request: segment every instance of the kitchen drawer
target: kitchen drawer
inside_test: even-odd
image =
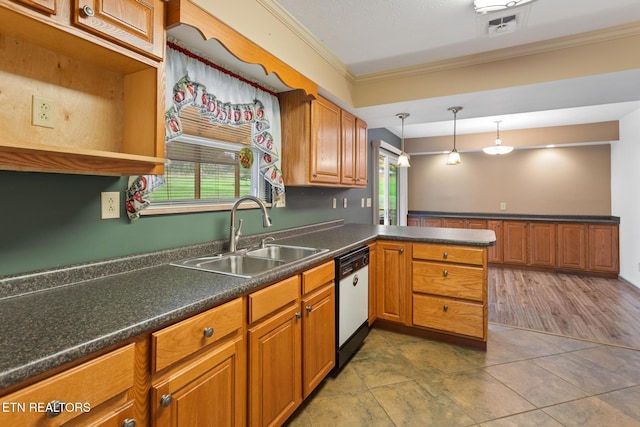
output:
[[[417,294],[413,294],[413,325],[484,339],[484,308],[483,304],[437,297],[428,296]]]
[[[156,332],[152,334],[154,362],[154,372],[158,372],[168,366],[225,337],[242,328],[242,299],[238,298],[231,301]]]
[[[463,265],[417,261],[412,261],[412,284],[414,292],[419,292],[480,301],[484,301],[484,296],[483,291],[485,287],[484,274],[484,270],[480,267],[475,267]]]
[[[335,266],[333,261],[332,261],[306,271],[302,273],[302,294],[307,294],[329,282],[333,281],[335,276]]]
[[[298,275],[296,275],[249,295],[249,323],[251,324],[269,314],[274,312],[287,305],[298,300],[300,289],[300,280]]]
[[[124,347],[87,362],[1,398],[0,405],[12,404],[10,405],[24,404],[24,411],[15,406],[12,411],[0,411],[0,425],[16,427],[25,426],[59,426],[87,412],[94,411],[101,404],[134,387],[134,374],[135,352],[134,344],[130,344]],[[47,407],[63,409],[58,416],[49,417],[47,413]]]
[[[413,244],[413,258],[434,261],[438,261],[479,265],[486,265],[486,250],[483,248],[430,244]]]

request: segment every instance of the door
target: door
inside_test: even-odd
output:
[[[374,224],[389,225],[406,225],[408,208],[407,198],[407,168],[397,168],[397,159],[400,152],[397,148],[383,141],[373,141],[374,154],[373,159],[378,168],[378,173],[374,174],[374,188],[378,189],[374,194],[375,199],[373,207],[374,213]]]
[[[398,225],[398,170],[396,160],[388,155],[380,154],[378,167],[379,179],[379,223],[382,225]]]

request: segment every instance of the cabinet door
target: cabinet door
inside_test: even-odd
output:
[[[356,118],[356,133],[355,156],[355,177],[356,185],[360,187],[366,187],[368,180],[368,134],[366,122]]]
[[[504,241],[503,250],[503,263],[523,264],[527,264],[527,223],[523,222],[509,221],[503,221],[503,237]]]
[[[556,262],[555,245],[556,240],[555,233],[555,224],[551,223],[530,223],[528,232],[529,246],[529,265],[548,267],[554,267]]]
[[[414,216],[407,215],[407,226],[422,226],[423,220],[423,218]]]
[[[321,98],[311,101],[311,133],[310,174],[309,181],[313,183],[340,184],[341,159],[340,150],[341,150],[340,137],[340,109],[336,106]]]
[[[442,227],[442,219],[440,218],[423,218],[423,226],[428,227]]]
[[[488,229],[493,230],[496,236],[496,245],[488,247],[488,262],[493,263],[503,263],[503,248],[504,244],[503,239],[503,226],[502,221],[497,221],[489,220],[488,223]]]
[[[244,375],[245,363],[243,342],[242,337],[238,337],[217,347],[183,368],[177,369],[164,380],[152,386],[152,396],[153,425],[157,427],[225,426],[243,426],[245,422],[245,394]]]
[[[588,267],[589,271],[619,273],[619,237],[617,225],[589,225],[588,234]]]
[[[162,59],[164,50],[164,4],[158,0],[73,0],[74,7],[72,14],[74,24],[87,31],[156,59]]]
[[[331,281],[328,285],[302,299],[303,315],[302,331],[303,381],[303,397],[306,398],[322,381],[328,375],[335,365],[336,355],[335,324],[335,285]]]
[[[280,426],[292,414],[302,401],[301,332],[300,308],[297,304],[285,309],[276,315],[258,324],[249,330],[249,426]]]
[[[465,228],[470,229],[487,229],[487,220],[470,219],[469,220],[465,220]]]
[[[383,319],[405,324],[407,311],[406,302],[407,297],[406,268],[406,249],[405,244],[401,243],[387,242],[377,242],[377,317]]]
[[[341,183],[348,186],[352,186],[356,184],[356,157],[356,117],[345,111],[341,111],[341,141],[342,145],[341,150]]]
[[[26,5],[48,14],[55,15],[56,13],[56,0],[13,0],[19,3]]]
[[[449,218],[442,218],[442,227],[447,228],[465,228],[465,220],[463,219]]]
[[[585,224],[558,224],[557,229],[557,262],[558,268],[577,269],[583,270],[586,268],[587,248],[587,232]]]

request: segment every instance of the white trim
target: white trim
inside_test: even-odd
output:
[[[389,158],[397,162],[397,157],[401,154],[401,150],[392,145],[381,140],[377,141],[373,141],[373,167],[374,171],[373,180],[373,203],[372,207],[374,224],[378,224],[379,218],[379,180],[378,163],[381,151],[386,153]],[[397,168],[399,193],[398,196],[398,225],[406,226],[406,220],[408,212],[408,168]]]

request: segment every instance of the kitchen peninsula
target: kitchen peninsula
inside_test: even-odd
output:
[[[104,368],[115,369],[122,365],[131,367],[131,373],[122,373],[122,387],[112,392],[143,426],[150,420],[162,419],[160,408],[170,404],[167,397],[158,408],[153,403],[150,415],[148,400],[163,397],[155,394],[165,383],[170,384],[175,378],[168,373],[180,363],[172,361],[166,369],[151,355],[159,345],[159,333],[209,313],[216,319],[221,319],[229,335],[221,336],[218,344],[201,344],[199,337],[192,354],[184,358],[192,362],[218,346],[236,349],[236,365],[240,371],[240,389],[245,391],[246,365],[247,297],[328,263],[333,264],[334,258],[360,245],[366,244],[376,246],[377,268],[372,280],[377,298],[375,314],[381,324],[428,331],[459,339],[461,343],[486,343],[486,288],[487,248],[495,243],[494,231],[345,224],[336,221],[272,233],[279,243],[328,249],[322,253],[251,278],[238,278],[171,266],[168,262],[219,251],[222,243],[191,247],[58,270],[21,276],[0,278],[0,310],[6,320],[0,327],[0,338],[5,349],[0,356],[0,383],[3,403],[26,390],[45,384],[53,378],[95,362]],[[393,305],[388,295],[396,295],[403,317],[397,321],[389,320],[389,312]],[[112,413],[114,404],[107,396],[94,402],[97,414],[106,404]],[[448,296],[441,282],[446,278],[461,287]],[[263,236],[247,236],[240,243],[240,247],[254,244]],[[46,393],[46,386],[35,395],[38,399],[59,398]],[[95,416],[93,407],[91,413],[62,415],[84,417]],[[398,262],[396,273],[388,271],[391,261]],[[20,414],[2,413],[3,420],[8,416],[18,419]],[[390,294],[385,292],[392,286],[402,286]],[[455,316],[453,321],[445,319],[447,314]]]

